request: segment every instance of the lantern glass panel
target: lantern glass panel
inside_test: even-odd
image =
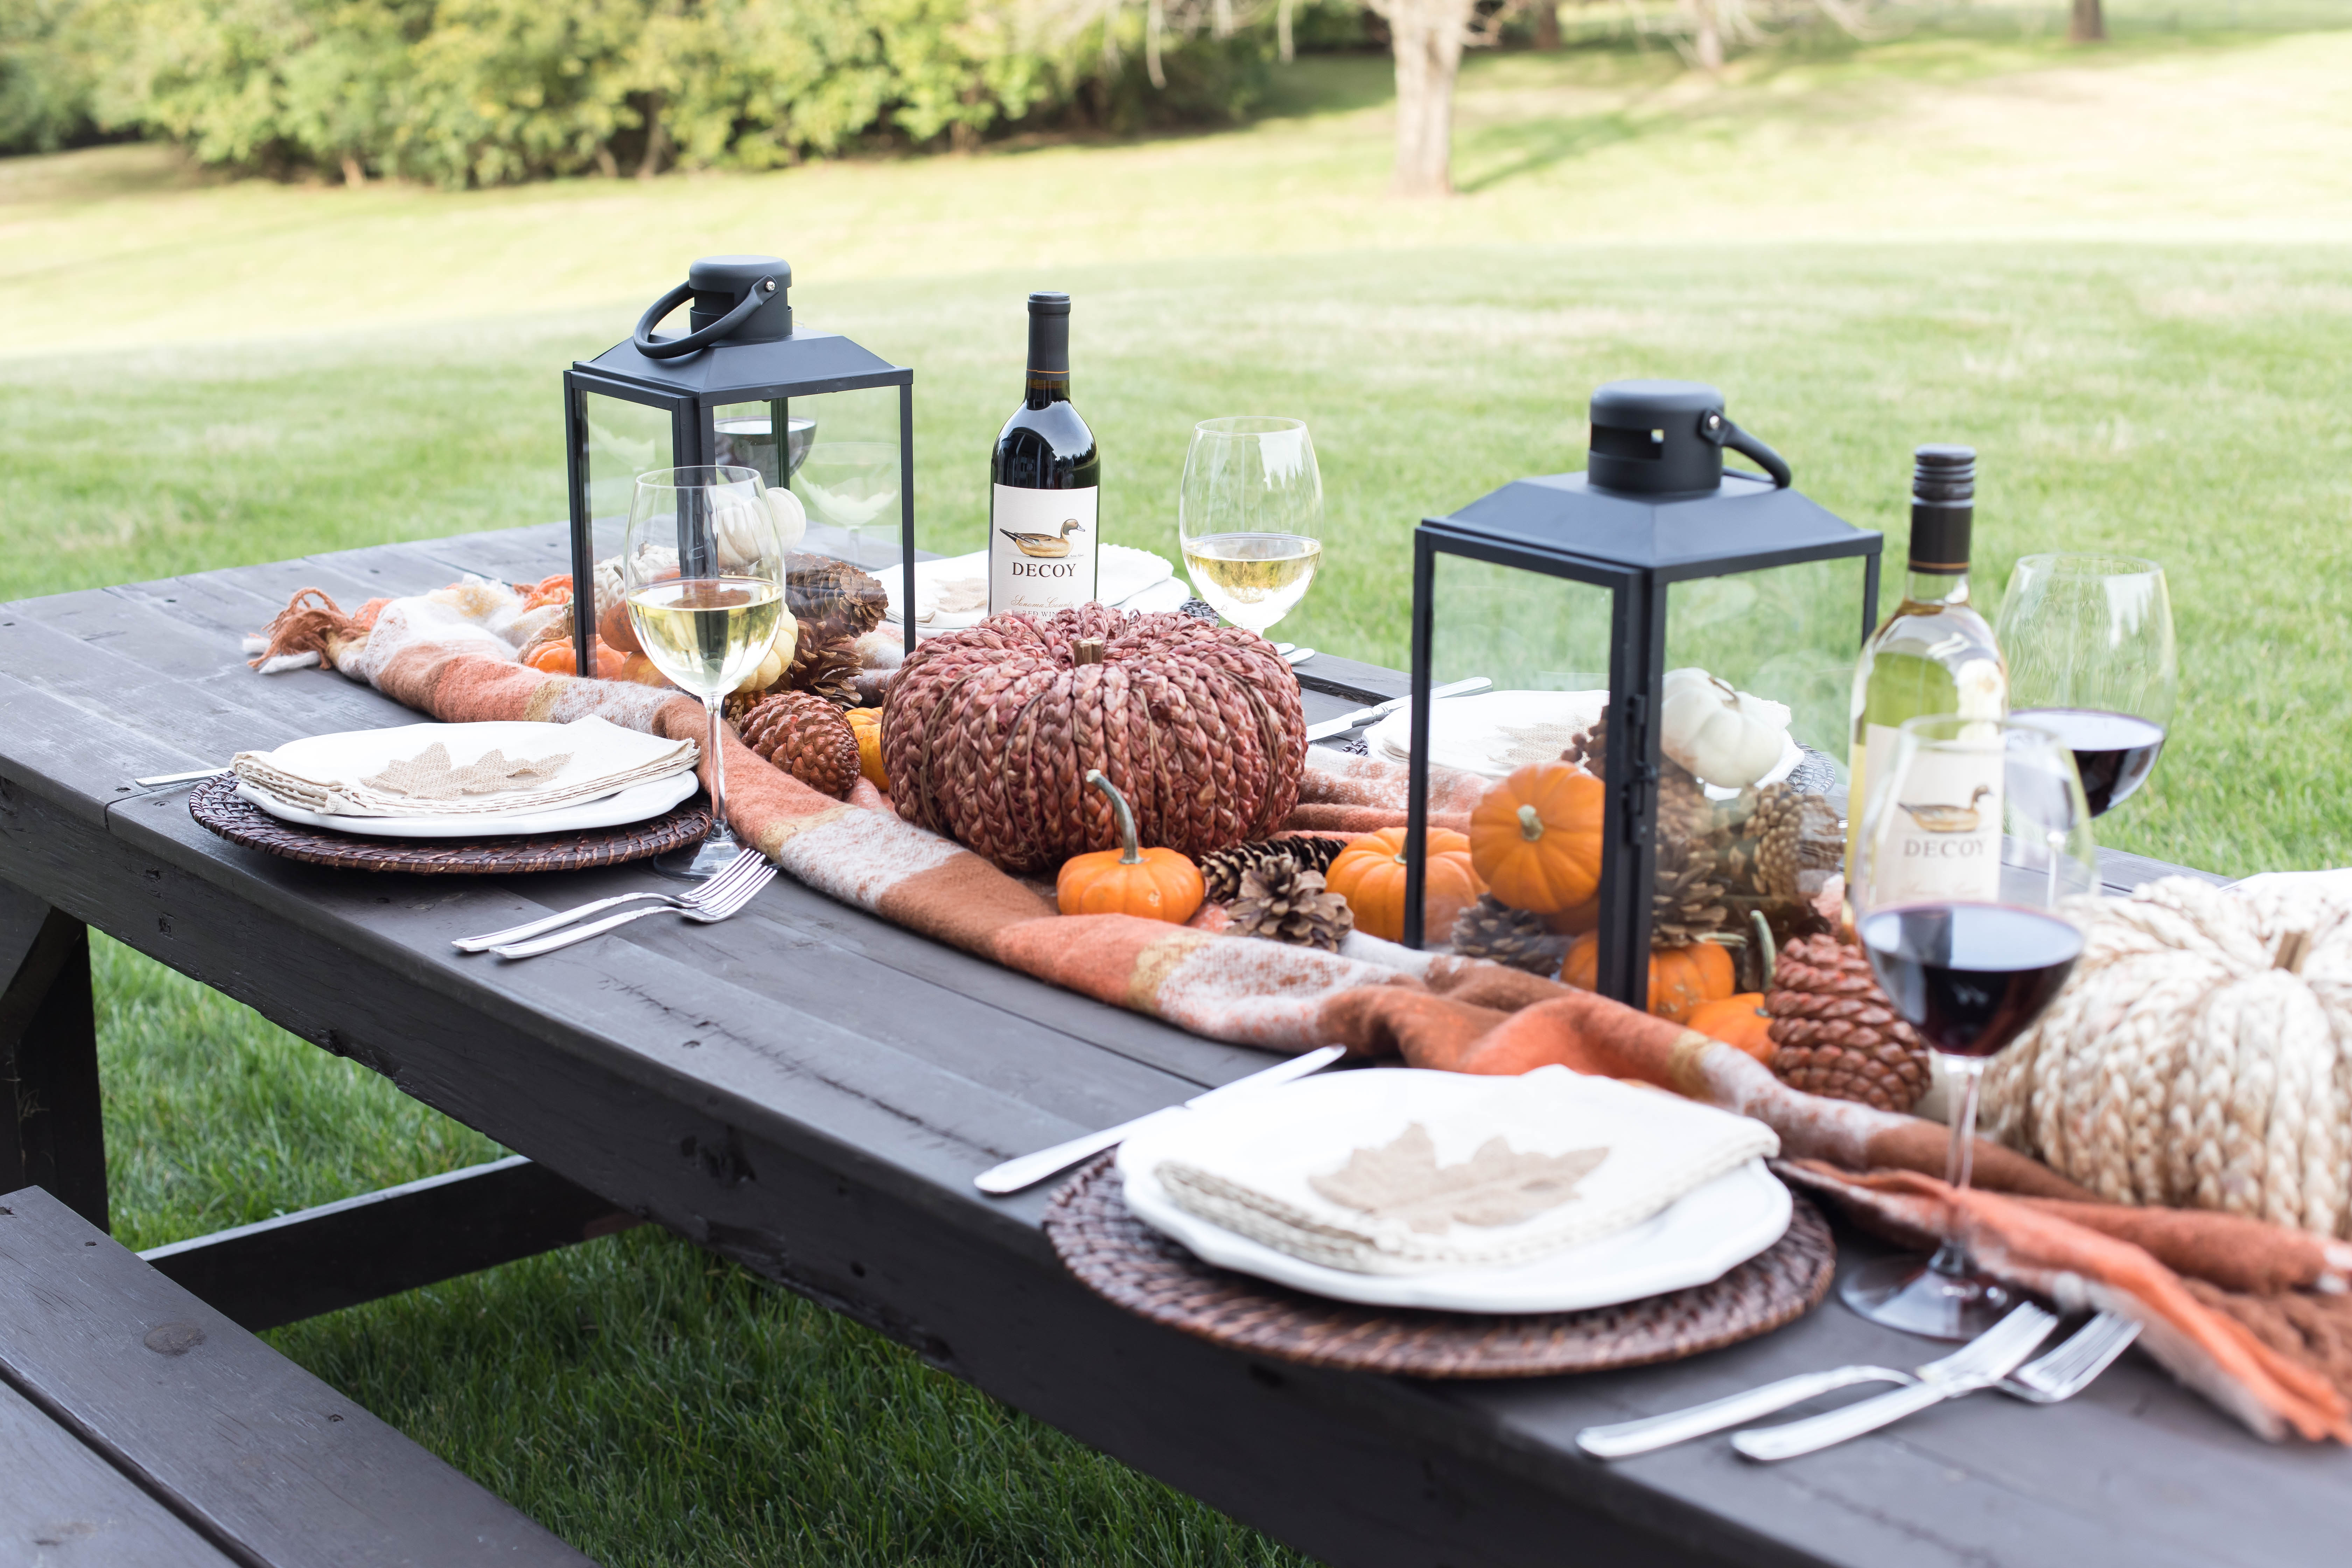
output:
[[[594,546],[589,559],[598,562],[613,559],[621,552],[637,475],[649,470],[672,467],[671,415],[668,407],[635,403],[588,391],[582,393],[587,503]]]
[[[808,531],[800,548],[851,562],[872,573],[899,563],[905,507],[898,388],[879,386],[800,396],[782,402],[717,409],[713,445],[733,442],[729,429],[771,431],[780,412],[786,417],[785,479],[807,515]],[[772,435],[749,448],[764,459],[763,478],[777,461]]]
[[[1610,676],[1613,594],[1608,587],[1441,552],[1432,560],[1431,688],[1480,676],[1493,681],[1491,691],[1436,700],[1431,704],[1429,757],[1434,767],[1475,775],[1490,790],[1529,763],[1556,763],[1606,707]],[[1465,914],[1483,931],[1465,931],[1465,949],[1554,974],[1568,946],[1570,928],[1590,929],[1593,921],[1601,834],[1600,784],[1587,781],[1577,802],[1588,820],[1511,857],[1517,874],[1498,880],[1494,889],[1506,910],[1465,910],[1447,879],[1431,878],[1423,906],[1423,942],[1435,948],[1451,942]],[[1391,735],[1402,753],[1407,716],[1401,714],[1367,733],[1376,755]],[[1463,824],[1433,817],[1433,845],[1444,848],[1433,830]]]
[[[1667,586],[1665,706],[1662,717],[1654,952],[1703,940],[1729,950],[1742,990],[1762,983],[1759,914],[1777,945],[1815,925],[1813,904],[1843,859],[1852,671],[1861,633],[1867,566],[1863,558],[1849,556],[1673,583]],[[1786,736],[1773,734],[1785,709]]]

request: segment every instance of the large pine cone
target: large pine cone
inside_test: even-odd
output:
[[[874,629],[887,614],[887,595],[879,579],[835,557],[796,552],[786,560],[786,595],[789,613],[825,636],[852,639]]]
[[[823,623],[801,621],[793,653],[781,683],[781,689],[809,692],[823,698],[841,710],[859,705],[859,679],[863,665],[852,636],[830,633]]]
[[[861,770],[856,735],[839,710],[823,698],[805,692],[777,692],[762,698],[751,707],[739,725],[739,734],[749,748],[799,781],[835,798],[845,798]]]
[[[1861,952],[1825,933],[1799,941],[1781,951],[1765,1006],[1772,1020],[1769,1031],[1776,1047],[1771,1069],[1793,1088],[1811,1093],[1866,1103],[1884,1110],[1907,1113],[1931,1084],[1928,1051],[1909,1026],[1895,1014]]]
[[[1508,907],[1488,892],[1457,917],[1451,937],[1453,948],[1458,955],[1485,959],[1549,978],[1558,978],[1570,938],[1551,931],[1543,916]]]
[[[1231,904],[1231,929],[1234,933],[1336,952],[1353,927],[1352,910],[1344,897],[1328,890],[1321,871],[1302,867],[1287,853],[1263,858],[1243,871],[1238,895]]]
[[[1213,627],[1178,613],[1129,615],[1091,603],[1040,621],[1010,613],[924,640],[891,683],[884,710],[882,748],[897,808],[905,820],[958,840],[1007,871],[1050,869],[1073,854],[1116,846],[1118,830],[1108,800],[1081,784],[1088,769],[1100,769],[1130,803],[1141,841],[1198,858],[1244,840],[1271,837],[1296,805],[1305,763],[1305,724],[1296,675],[1263,637],[1239,627]],[[1100,643],[1098,662],[1078,662],[1080,639]]]

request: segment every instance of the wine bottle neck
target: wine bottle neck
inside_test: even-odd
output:
[[[1045,371],[1032,367],[1027,373],[1025,383],[1025,404],[1031,409],[1042,409],[1053,404],[1070,402],[1070,375],[1066,369],[1058,372]]]
[[[1906,577],[1906,598],[1909,603],[1927,605],[1966,605],[1970,600],[1969,580],[1966,572],[1956,574],[1911,571]]]

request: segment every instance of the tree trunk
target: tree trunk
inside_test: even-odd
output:
[[[1450,141],[1452,100],[1470,6],[1467,0],[1391,0],[1388,12],[1395,66],[1397,134],[1393,192],[1406,196],[1442,196],[1451,195]]]
[[[1723,68],[1724,58],[1720,26],[1715,0],[1684,0],[1685,7],[1691,16],[1693,27],[1693,52],[1696,65],[1711,74],[1719,74]]]
[[[1532,19],[1532,39],[1534,48],[1542,51],[1557,51],[1563,46],[1558,9],[1558,0],[1535,0]]]
[[[1276,30],[1279,59],[1284,63],[1292,63],[1295,58],[1293,30],[1293,15],[1294,0],[1278,0]]]
[[[2104,41],[2106,37],[2101,0],[2073,0],[2072,16],[2069,36],[2071,41],[2081,42]]]

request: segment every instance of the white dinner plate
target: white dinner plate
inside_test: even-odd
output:
[[[1160,1161],[1209,1135],[1194,1120],[1213,1115],[1245,1122],[1262,1121],[1273,1109],[1255,1094],[1144,1128],[1121,1147],[1118,1160],[1126,1204],[1137,1216],[1211,1263],[1321,1296],[1365,1304],[1486,1313],[1552,1312],[1602,1307],[1710,1282],[1777,1242],[1788,1229],[1792,1207],[1788,1189],[1757,1158],[1696,1187],[1644,1222],[1522,1263],[1403,1274],[1359,1272],[1312,1263],[1240,1235],[1176,1205],[1153,1173]],[[1386,1068],[1316,1079],[1265,1093],[1272,1097],[1319,1082],[1335,1110],[1360,1097],[1348,1089],[1386,1087],[1348,1081],[1384,1078]]]
[[[396,838],[478,838],[487,837],[577,831],[630,824],[658,816],[692,795],[700,785],[697,773],[690,768],[598,798],[549,811],[496,815],[394,816],[336,816],[312,812],[285,804],[241,782],[236,794],[276,818],[297,824],[363,836]]]

